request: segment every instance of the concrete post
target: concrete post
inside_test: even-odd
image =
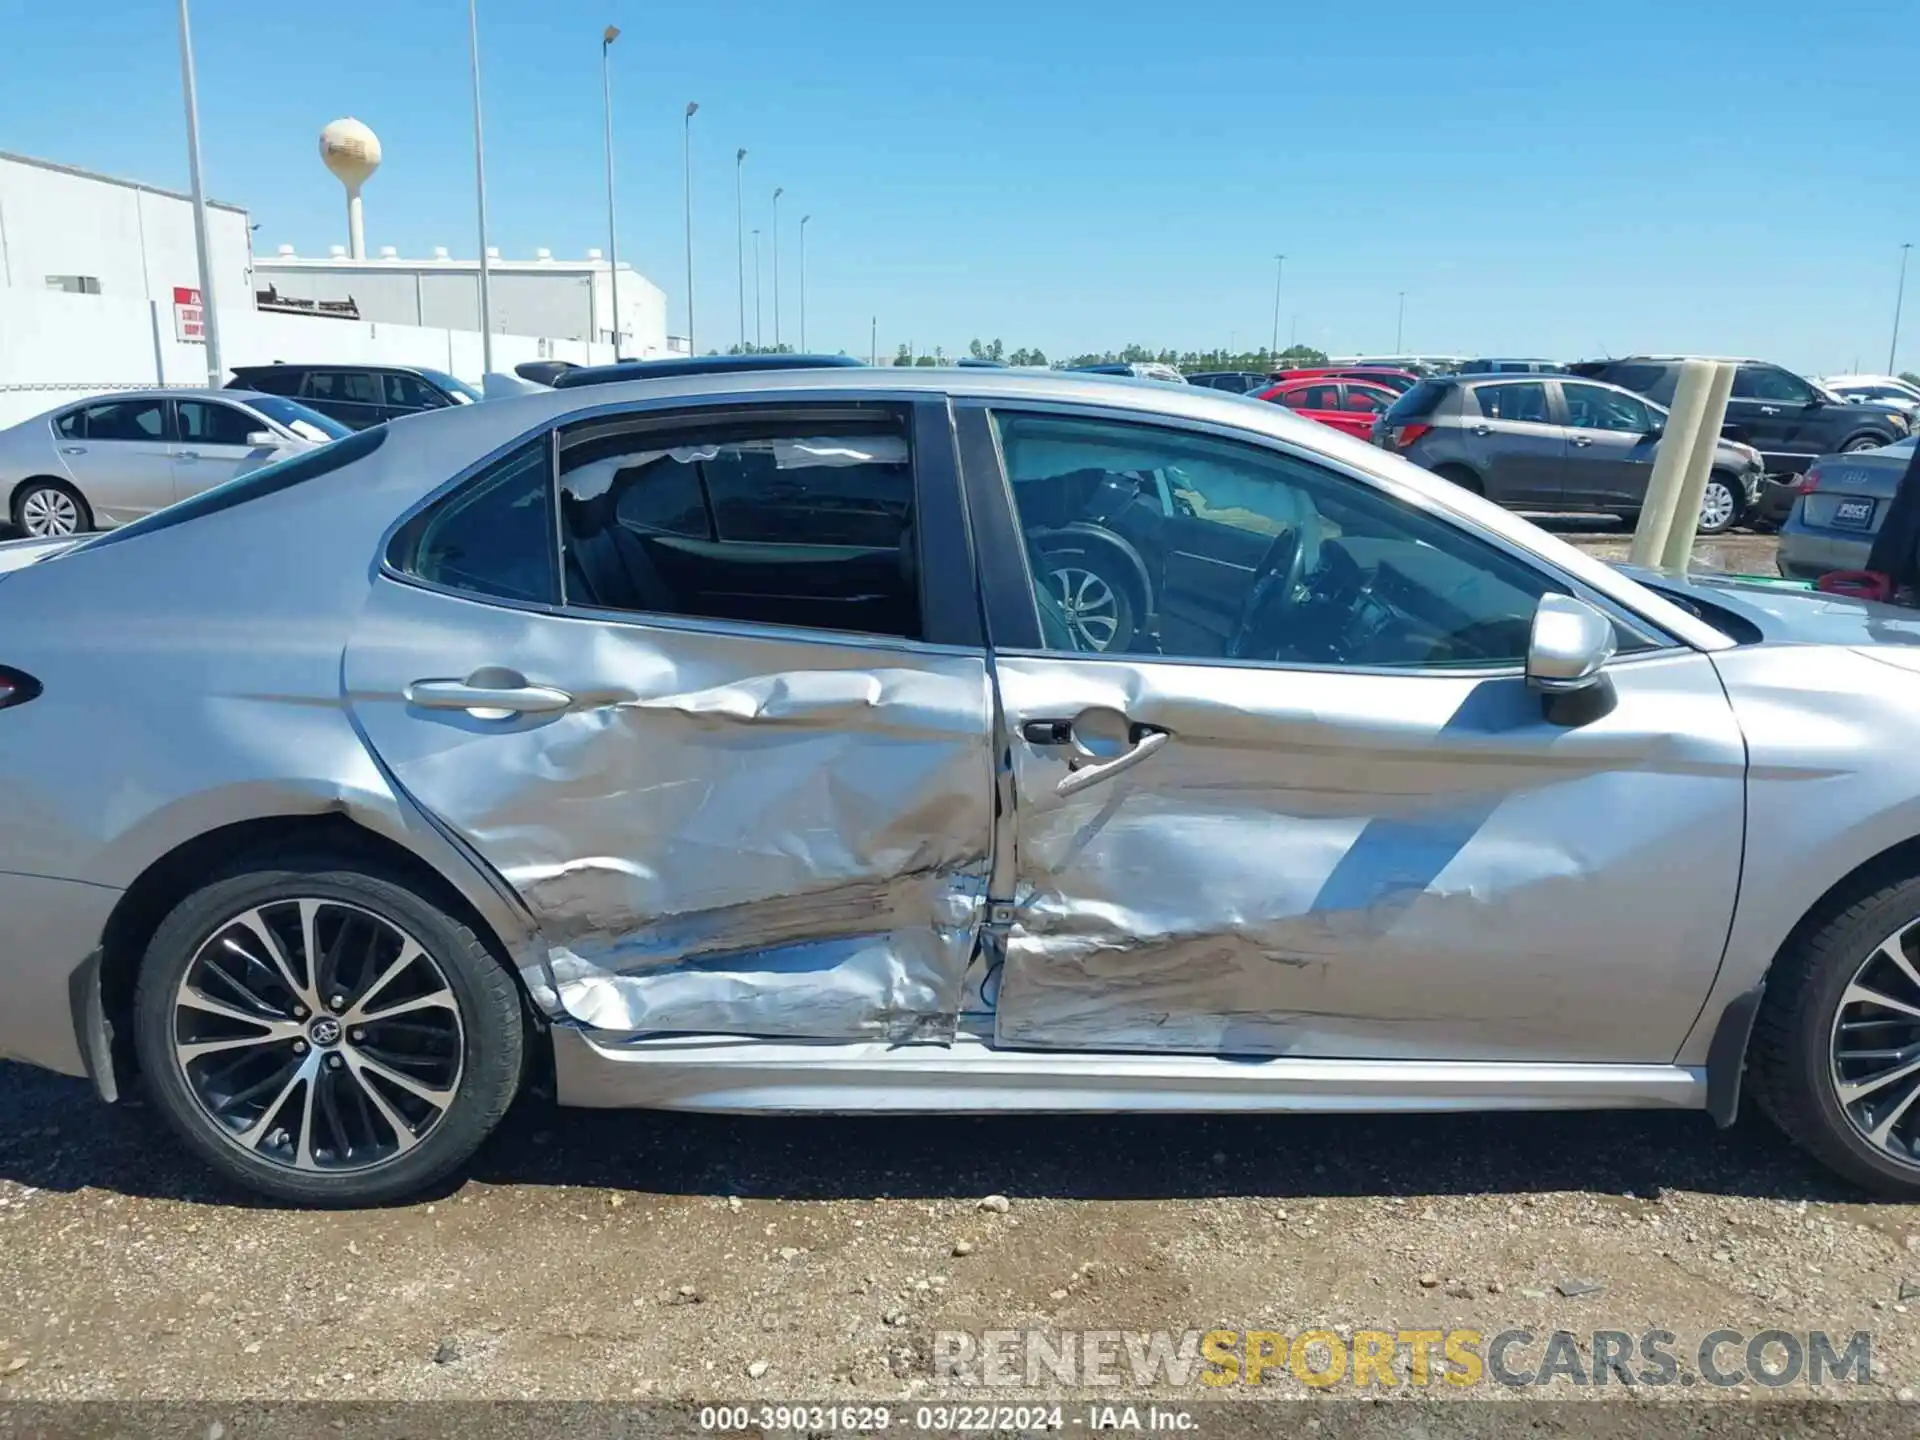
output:
[[[1675,506],[1702,417],[1713,372],[1712,362],[1691,359],[1683,361],[1667,423],[1658,446],[1658,451],[1629,555],[1631,565],[1650,567],[1659,563],[1673,521]]]
[[[1689,568],[1704,493],[1719,442],[1736,367],[1729,362],[1714,362],[1697,428],[1687,455],[1686,467],[1674,505],[1672,519],[1658,561],[1660,568],[1684,573]]]

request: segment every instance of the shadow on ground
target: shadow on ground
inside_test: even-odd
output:
[[[1721,1133],[1700,1113],[1631,1113],[1211,1117],[1145,1116],[742,1117],[566,1110],[527,1098],[468,1167],[468,1178],[491,1185],[572,1186],[777,1199],[1027,1197],[1089,1200],[1430,1195],[1577,1191],[1650,1197],[1665,1189],[1791,1200],[1857,1200],[1863,1198],[1806,1160],[1754,1115]],[[100,1105],[86,1083],[0,1063],[0,1178],[58,1193],[91,1188],[198,1203],[251,1204],[188,1158],[151,1107]]]

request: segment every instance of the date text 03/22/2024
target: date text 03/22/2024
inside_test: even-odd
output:
[[[883,1405],[801,1405],[745,1404],[702,1407],[697,1418],[702,1429],[717,1432],[881,1433],[892,1430],[950,1433],[1065,1430],[1187,1432],[1196,1428],[1191,1412],[1181,1407],[1103,1403],[1078,1405],[933,1404],[899,1409]]]

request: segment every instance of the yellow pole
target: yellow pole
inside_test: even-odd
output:
[[[1710,476],[1734,378],[1735,366],[1727,362],[1715,362],[1704,400],[1702,414],[1688,454],[1687,463],[1674,508],[1672,522],[1659,557],[1660,568],[1684,573],[1690,564],[1705,487]]]
[[[1713,371],[1712,362],[1690,359],[1683,362],[1665,429],[1658,444],[1655,462],[1629,555],[1630,564],[1649,568],[1659,563],[1672,522],[1679,491],[1702,416]]]

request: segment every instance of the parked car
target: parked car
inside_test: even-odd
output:
[[[1884,405],[1839,403],[1808,381],[1779,366],[1761,360],[1739,360],[1722,434],[1751,445],[1761,452],[1768,475],[1780,483],[1784,477],[1797,477],[1819,455],[1877,448],[1906,437],[1910,427],[1902,412]],[[1646,356],[1575,364],[1572,372],[1622,386],[1670,406],[1684,356]],[[1790,482],[1765,486],[1754,518],[1771,526],[1782,522],[1793,503],[1795,488]]]
[[[1567,369],[1563,362],[1539,359],[1477,358],[1460,363],[1456,373],[1465,374],[1519,373],[1564,373]]]
[[[1831,571],[1864,569],[1875,538],[1915,449],[1916,439],[1912,437],[1884,448],[1821,457],[1799,478],[1797,499],[1781,529],[1776,562],[1782,576],[1813,581]]]
[[[1285,406],[1317,422],[1362,439],[1370,439],[1376,422],[1399,398],[1398,393],[1387,386],[1367,381],[1325,378],[1284,382],[1259,392],[1257,398]]]
[[[1068,373],[1095,374],[1149,379],[1168,383],[1187,384],[1187,377],[1170,365],[1157,362],[1132,362],[1128,363],[1105,363],[1066,367]]]
[[[1920,615],[1826,597],[1631,578],[1399,459],[1239,396],[1014,371],[841,368],[552,390],[366,430],[0,576],[0,1054],[142,1097],[208,1167],[284,1202],[373,1204],[432,1185],[471,1157],[531,1075],[567,1104],[787,1112],[1702,1108],[1729,1124],[1744,1091],[1836,1171],[1899,1195],[1919,1195]],[[1045,533],[1101,520],[1127,489],[1150,597],[1126,646],[1088,653],[1035,556]]]
[[[1907,417],[1910,427],[1920,410],[1920,387],[1896,376],[1857,375],[1832,377],[1818,381],[1819,386],[1847,403],[1876,403],[1886,405],[1899,411]]]
[[[64,536],[117,526],[279,459],[350,433],[335,421],[285,398],[225,390],[127,390],[63,405],[0,432],[0,488],[13,526],[28,537]]]
[[[1269,384],[1311,379],[1340,378],[1359,380],[1385,386],[1397,393],[1403,393],[1418,384],[1421,377],[1409,370],[1362,366],[1301,367],[1275,371],[1269,378]]]
[[[231,387],[296,399],[357,431],[407,415],[482,400],[481,392],[448,373],[430,368],[355,364],[275,364],[234,366]]]
[[[1374,442],[1499,505],[1542,511],[1610,513],[1633,524],[1644,500],[1668,412],[1622,387],[1573,377],[1455,376],[1425,379],[1375,422]],[[1763,477],[1760,455],[1748,445],[1721,440],[1703,498],[1699,531],[1709,535],[1724,532],[1758,507]]]
[[[1247,371],[1190,372],[1186,377],[1188,383],[1226,391],[1230,393],[1248,393],[1272,384],[1265,372]]]

